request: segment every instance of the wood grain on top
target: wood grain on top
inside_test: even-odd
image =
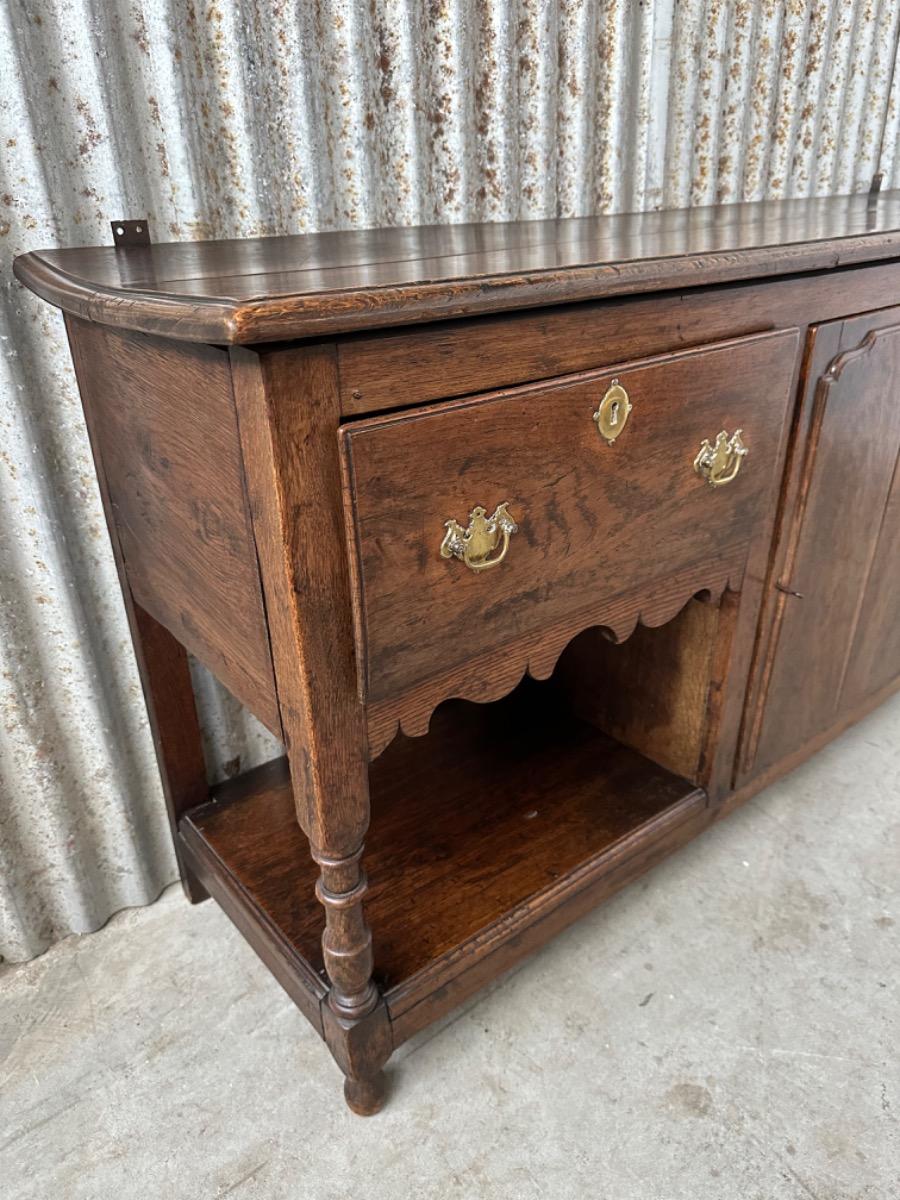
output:
[[[82,319],[184,339],[220,343],[249,343],[425,321],[470,314],[828,268],[900,256],[900,190],[870,198],[864,195],[720,205],[674,211],[549,220],[350,231],[240,240],[160,244],[116,250],[112,246],[31,252],[15,260],[15,276],[45,299]]]

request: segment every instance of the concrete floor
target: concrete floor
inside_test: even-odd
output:
[[[154,907],[117,916],[101,933],[61,944],[38,961],[0,974],[0,1192],[6,1200],[281,1198],[320,1200],[478,1197],[614,1200],[758,1200],[900,1198],[898,999],[900,844],[900,696],[813,760],[581,922],[460,1014],[401,1049],[394,1066],[395,1094],[381,1116],[361,1121],[342,1106],[337,1068],[307,1025],[213,903],[191,909],[173,888]]]

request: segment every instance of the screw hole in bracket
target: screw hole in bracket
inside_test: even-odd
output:
[[[131,220],[120,220],[111,222],[111,227],[116,248],[139,246],[147,246],[151,244],[148,221],[144,219],[135,219]]]

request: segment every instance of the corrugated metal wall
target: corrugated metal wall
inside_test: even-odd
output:
[[[0,622],[0,822],[0,952],[12,960],[28,958],[68,932],[93,930],[119,908],[148,902],[175,876],[149,738],[60,318],[10,280],[11,255],[40,246],[108,242],[111,217],[150,215],[156,240],[252,235],[359,226],[539,217],[865,190],[876,170],[900,184],[896,62],[900,0],[846,0],[842,3],[582,0],[293,1],[8,0],[0,13],[0,251],[3,305],[0,314]],[[218,775],[272,754],[272,740],[206,677],[199,681],[212,771]]]

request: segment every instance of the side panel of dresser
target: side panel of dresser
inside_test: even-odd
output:
[[[259,572],[247,501],[227,352],[213,347],[174,342],[140,334],[124,333],[72,318],[66,322],[98,470],[107,494],[107,515],[119,557],[124,589],[142,610],[202,663],[278,736],[281,730]]]
[[[754,683],[745,716],[739,783],[801,755],[859,717],[900,684],[900,307],[810,327],[804,386],[784,514],[769,581],[768,609],[761,626]]]

